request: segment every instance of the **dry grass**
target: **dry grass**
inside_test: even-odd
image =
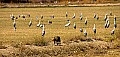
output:
[[[77,57],[80,56],[89,56],[93,50],[93,52],[91,56],[99,56],[101,52],[103,54],[100,56],[108,56],[104,54],[108,53],[106,51],[107,48],[111,48],[111,49],[115,48],[120,48],[119,46],[120,46],[119,42],[120,42],[119,34],[120,29],[119,31],[120,24],[119,22],[120,17],[119,12],[120,14],[120,7],[118,6],[113,6],[115,7],[110,6],[108,7],[65,7],[47,8],[0,8],[0,42],[2,42],[2,46],[7,45],[9,45],[13,47],[13,51],[15,49],[14,53],[11,55],[20,57],[23,56],[34,56],[42,56],[42,55],[46,57],[51,56],[62,56],[60,57],[69,56],[73,56],[73,55]],[[104,27],[104,23],[105,23],[104,19],[104,15],[107,13],[108,13],[108,15],[111,10],[115,16],[116,14],[117,18],[117,24],[118,26],[115,31],[115,35],[110,35],[110,33],[113,28],[113,16],[110,16],[110,28],[106,29]],[[10,14],[12,14],[12,13],[16,16],[19,14],[26,14],[30,13],[31,15],[31,17],[29,18],[25,18],[28,20],[22,20],[24,19],[20,18],[16,20],[17,26],[17,30],[15,31],[14,32],[12,22],[10,19]],[[46,33],[44,38],[41,37],[41,29],[36,27],[36,26],[38,22],[35,18],[37,17],[35,16],[39,16],[39,20],[41,15],[45,16],[44,17],[44,19],[42,20],[45,25],[45,29]],[[58,36],[56,35],[60,36],[63,44],[65,43],[65,46],[52,46],[49,44],[53,43],[51,41],[54,36]],[[65,15],[66,11],[67,11],[69,15],[68,19],[71,20],[71,25],[69,28],[65,28],[64,25],[66,24],[66,20]],[[83,36],[83,32],[82,34],[79,30],[79,28],[83,28],[84,31],[85,27],[88,33],[88,36],[86,37]],[[98,41],[103,41],[101,42],[85,42],[87,43],[82,42],[82,40],[86,40],[85,41],[88,39],[94,39]],[[97,35],[96,33],[95,37],[92,30],[94,22],[96,25],[97,31]],[[94,20],[93,17],[95,11],[99,16],[101,18],[98,20]],[[24,47],[24,45],[34,45],[41,46],[43,47],[34,47],[35,49],[33,49],[29,47]],[[87,26],[84,26],[84,23],[85,17],[88,17],[88,24]],[[28,27],[29,21],[32,18],[33,25],[30,28]],[[79,14],[82,13],[83,13],[83,19],[81,22],[79,19]],[[73,23],[76,22],[77,28],[78,29],[73,29]],[[71,19],[74,13],[76,13],[76,18],[74,19],[75,20]],[[55,19],[51,19],[50,17],[53,13],[55,15]],[[48,24],[48,21],[46,20],[52,20],[53,22],[52,24]],[[70,42],[68,41],[73,41],[73,43],[68,43],[68,45],[67,46],[65,42]],[[107,44],[114,43],[112,47]],[[20,51],[20,53],[16,52],[19,51]],[[77,52],[75,51],[78,50]],[[35,48],[39,48],[37,49]],[[102,49],[103,47],[103,51]],[[111,42],[112,41],[114,42]],[[77,43],[79,44],[76,44]],[[100,47],[102,48],[99,48]],[[90,53],[87,53],[88,52]]]

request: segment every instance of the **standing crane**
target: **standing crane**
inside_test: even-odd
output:
[[[65,16],[66,16],[67,19],[68,15],[68,13],[67,11]]]
[[[94,13],[94,18],[96,18],[96,13]]]
[[[73,19],[76,17],[75,14],[75,12],[72,18]]]
[[[80,15],[80,20],[82,20],[83,19],[82,12]]]
[[[14,29],[15,32],[16,30],[16,25],[15,18],[13,23]]]
[[[83,32],[83,30],[84,29],[80,28],[80,32]]]
[[[26,20],[26,16],[25,15],[21,15],[21,19],[22,17],[25,21]]]
[[[40,24],[40,28],[42,29],[43,28],[43,24]]]
[[[115,32],[115,28],[111,31],[111,35],[113,35]]]
[[[18,14],[19,19],[20,18],[20,14]]]
[[[99,18],[99,16],[96,16],[97,21]]]
[[[107,21],[105,24],[105,28],[107,28]]]
[[[105,28],[109,28],[110,24],[109,19],[109,17],[106,19]]]
[[[96,27],[94,23],[94,26],[93,31],[95,35],[96,33]]]
[[[68,20],[68,22],[65,26],[65,27],[69,27],[70,25],[70,20]]]
[[[31,27],[32,23],[32,18],[29,23],[29,27]]]
[[[40,19],[39,22],[37,25],[37,27],[40,27]]]
[[[36,16],[36,20],[38,20],[38,16]]]
[[[110,14],[112,17],[112,12],[110,10]]]
[[[84,37],[88,36],[87,35],[87,32],[85,28],[84,33]]]
[[[82,12],[80,15],[81,18],[82,14]]]
[[[42,33],[42,37],[44,37],[45,33],[45,31],[44,27],[45,27],[43,23]]]
[[[28,17],[30,17],[30,13],[28,13]]]
[[[54,19],[55,18],[54,13],[51,17],[51,19]]]
[[[87,25],[87,18],[86,16],[85,25]]]
[[[107,19],[107,13],[104,18],[105,22]]]
[[[108,29],[110,25],[110,21],[108,21],[107,26]]]
[[[12,13],[12,15],[10,15],[10,17],[13,21],[15,18],[15,17]]]
[[[118,27],[117,26],[117,24],[114,18],[114,28]]]
[[[51,24],[52,24],[52,21],[48,20],[48,23]]]
[[[41,19],[43,19],[43,15],[41,15]]]
[[[22,18],[26,18],[25,15],[21,15]]]
[[[116,16],[114,14],[114,21],[116,21]]]
[[[76,28],[76,24],[75,22],[73,26],[74,28],[75,30]]]

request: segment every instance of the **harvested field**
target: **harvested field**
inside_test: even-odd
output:
[[[103,57],[119,57],[120,55],[120,34],[120,14],[119,16],[120,11],[120,7],[118,6],[108,6],[104,7],[54,7],[36,8],[0,8],[0,57],[5,57],[3,56],[10,57],[15,57],[13,56],[22,57],[51,57],[49,56],[58,57],[85,57],[83,56],[89,57],[93,57],[98,56]],[[18,16],[18,14],[25,15],[26,17],[25,19],[20,17],[21,18],[16,19],[16,31],[14,31],[13,22],[10,17],[11,14],[15,15],[13,16]],[[58,46],[54,45],[52,40],[54,36],[60,36],[61,38],[61,45]],[[105,24],[104,18],[105,14],[108,14],[110,22],[110,27],[108,28],[104,28],[104,24]],[[45,35],[44,37],[40,36],[42,35],[42,29],[38,27],[36,27],[39,21],[38,22],[39,19],[42,24],[45,24]],[[115,34],[113,35],[111,35],[111,31],[113,30],[114,22],[114,14],[116,17],[117,28],[115,28]],[[67,22],[65,22],[69,19],[71,21],[71,25],[68,27],[64,27]],[[93,29],[95,23],[96,24],[96,28],[97,32],[94,36]],[[97,20],[93,18],[94,14],[95,13],[99,16],[99,20]],[[85,28],[88,34],[87,37],[84,37],[84,32]],[[84,22],[87,16],[88,24],[84,26]],[[79,18],[81,12],[83,15],[83,20],[80,20]],[[28,26],[31,18],[32,18],[32,26],[30,27]],[[74,14],[75,13],[76,14],[76,18],[75,19],[71,19]],[[68,13],[68,18],[65,18],[66,10]],[[74,21],[76,24],[76,29],[73,28]],[[50,24],[49,25],[48,20],[52,20],[52,24]],[[51,19],[51,17],[54,13],[55,18],[53,19]],[[79,28],[83,28],[83,32],[80,32]],[[114,13],[113,14],[112,16],[110,16],[110,12]],[[43,19],[40,19],[41,17],[41,15],[43,15]],[[26,16],[30,13],[30,17]],[[38,16],[38,21],[36,19],[36,16]]]

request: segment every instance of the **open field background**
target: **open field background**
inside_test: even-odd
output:
[[[9,45],[18,43],[27,44],[31,45],[35,43],[35,41],[36,41],[42,38],[41,35],[41,29],[35,26],[38,24],[38,20],[36,20],[36,16],[38,16],[40,21],[42,21],[41,23],[45,24],[45,29],[46,33],[44,39],[48,46],[51,45],[53,45],[53,41],[51,44],[51,40],[52,40],[54,36],[60,36],[62,41],[62,44],[65,44],[73,39],[86,38],[99,39],[105,42],[106,43],[113,41],[111,40],[115,41],[112,43],[118,43],[116,44],[120,45],[119,42],[120,22],[120,7],[118,6],[110,6],[106,7],[62,7],[38,8],[0,8],[0,41],[2,44],[3,45]],[[10,18],[10,14],[14,14],[16,17],[19,14],[28,15],[26,14],[30,13],[31,17],[27,17],[25,21],[23,18],[18,18],[16,21],[17,26],[17,30],[15,31],[14,32],[13,26],[13,22]],[[115,30],[115,35],[110,35],[110,33],[113,28],[114,22],[114,16],[111,16],[109,14],[110,12],[110,11],[114,14],[112,15],[116,15],[117,19],[117,26],[118,26]],[[106,13],[110,16],[110,27],[107,29],[104,28],[105,20],[104,22],[104,17]],[[83,32],[80,32],[79,29],[81,28],[86,29],[88,34],[88,36],[86,37],[84,37]],[[68,22],[65,21],[69,19],[71,22],[71,24],[69,28],[63,26]],[[94,35],[93,30],[93,25],[96,24],[97,33],[98,34]],[[97,20],[93,18],[94,14],[94,12],[98,14],[99,18],[99,20]],[[88,25],[86,26],[85,27],[84,23],[86,16],[88,19]],[[83,13],[83,20],[80,21],[79,18],[80,13]],[[32,21],[33,25],[30,27],[28,27],[29,22],[32,17]],[[77,29],[73,29],[73,23],[75,22],[77,26]],[[65,16],[66,10],[68,13],[68,17],[66,20]],[[72,17],[74,13],[76,14],[76,18],[74,19],[72,19]],[[53,19],[50,18],[51,15],[55,14],[55,18]],[[54,21],[53,22],[52,24],[48,24],[48,20]],[[45,17],[41,20],[40,18],[41,14],[42,15]],[[84,43],[80,44],[83,45],[84,45]],[[69,49],[67,48],[62,48],[65,49]],[[97,43],[100,45],[102,44]],[[96,42],[95,44],[97,44]],[[55,48],[57,48],[56,46]],[[107,56],[109,57],[109,55]]]

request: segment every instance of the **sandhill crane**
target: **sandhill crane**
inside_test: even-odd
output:
[[[115,28],[111,31],[111,35],[113,35],[115,32]]]
[[[25,17],[26,19],[25,15],[21,15],[21,17],[25,20],[26,20]]]
[[[83,32],[83,30],[84,29],[80,28],[80,32]]]
[[[96,27],[94,23],[94,26],[93,31],[95,35],[96,33]]]
[[[75,30],[76,28],[76,24],[75,22],[73,26],[74,28]]]
[[[106,19],[105,28],[109,28],[110,24],[109,19],[109,17]]]
[[[13,23],[14,29],[16,32],[16,24],[15,19]]]
[[[88,36],[87,35],[87,32],[85,28],[84,33],[84,37]]]
[[[30,13],[28,13],[28,17],[30,17]]]
[[[23,19],[24,17],[25,19],[25,15],[21,15]]]
[[[85,25],[87,25],[87,18],[86,16]]]
[[[15,17],[15,19],[18,19],[18,17]]]
[[[66,11],[66,19],[68,17],[68,13]]]
[[[13,21],[15,17],[12,13],[12,15],[10,15],[10,17]]]
[[[110,10],[110,14],[112,17],[112,12]]]
[[[114,28],[118,27],[117,26],[116,20],[116,16],[114,14]]]
[[[52,21],[48,20],[48,23],[51,24],[52,24]]]
[[[64,26],[66,27],[70,26],[70,20],[68,20],[68,23]]]
[[[82,12],[80,15],[80,20],[82,20],[83,19]]]
[[[42,37],[44,37],[45,33],[44,25],[43,23],[42,33]]]
[[[107,13],[104,18],[105,22],[107,18]]]
[[[40,25],[40,19],[39,22],[37,25],[38,28]]]
[[[107,28],[107,21],[105,24],[105,28]]]
[[[41,19],[43,19],[43,15],[41,15]]]
[[[96,18],[96,13],[94,13],[94,18]]]
[[[68,23],[70,20],[67,20]]]
[[[97,21],[99,18],[99,16],[96,16]]]
[[[36,16],[36,20],[38,20],[38,16]]]
[[[105,26],[105,28],[108,28],[110,26],[109,17],[106,19]]]
[[[51,17],[51,19],[54,19],[54,13]]]
[[[81,16],[80,19],[81,20],[84,18]]]
[[[80,15],[81,18],[82,14],[82,12]]]
[[[73,20],[75,17],[75,12],[72,18]]]
[[[114,14],[114,21],[116,21],[116,16]]]
[[[115,19],[114,20],[114,28],[118,27],[117,26]]]
[[[115,29],[117,26],[117,24],[115,22],[114,25]]]
[[[110,25],[110,21],[108,21],[107,26],[108,29]]]
[[[43,24],[40,24],[40,28],[43,28]]]
[[[109,20],[109,15],[108,18],[107,17],[106,22],[110,21]]]
[[[20,14],[18,14],[19,19],[20,18]]]
[[[32,18],[29,23],[29,28],[32,24]]]

